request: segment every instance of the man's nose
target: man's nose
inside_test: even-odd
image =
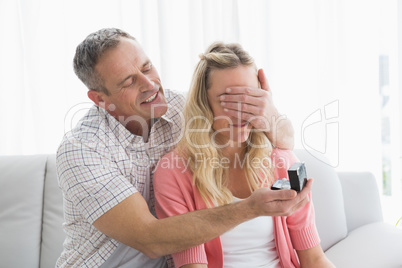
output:
[[[143,74],[140,74],[139,80],[140,78],[141,82],[140,88],[141,92],[143,92],[151,90],[154,88],[155,84],[150,78]]]

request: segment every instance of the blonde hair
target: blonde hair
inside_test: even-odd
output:
[[[178,144],[177,149],[178,153],[189,162],[188,166],[193,174],[193,182],[198,189],[203,199],[209,207],[227,204],[233,202],[233,196],[231,192],[227,187],[228,175],[228,169],[220,165],[216,166],[212,162],[223,158],[222,150],[214,145],[212,138],[213,132],[212,125],[214,118],[213,113],[208,102],[207,91],[211,85],[210,76],[211,70],[233,68],[240,66],[255,66],[253,58],[238,44],[225,44],[220,42],[216,42],[209,46],[205,53],[200,56],[201,59],[195,69],[192,80],[184,111],[186,126],[184,135]],[[247,142],[246,153],[244,164],[245,174],[251,191],[268,185],[272,178],[272,170],[270,156],[272,150],[272,146],[264,133],[252,129]],[[259,160],[261,164],[256,167],[251,165],[251,161],[256,162],[255,160]],[[203,159],[197,159],[200,155]]]

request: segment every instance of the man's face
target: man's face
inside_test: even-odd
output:
[[[160,117],[167,112],[166,98],[165,98],[159,75],[149,59],[138,43],[134,40],[122,38],[118,46],[106,51],[101,57],[95,68],[102,78],[104,87],[108,90],[109,96],[101,92],[95,92],[101,99],[99,106],[103,105],[106,110],[118,120],[124,124],[129,130],[135,134],[136,130],[144,130],[145,124],[149,124],[151,119]]]

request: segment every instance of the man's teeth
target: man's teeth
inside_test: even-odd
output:
[[[146,100],[143,102],[148,103],[152,101],[156,98],[157,93],[156,93],[150,97]]]

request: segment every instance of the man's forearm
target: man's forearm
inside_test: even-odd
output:
[[[152,248],[154,256],[160,256],[184,250],[204,243],[212,239],[233,228],[243,222],[259,216],[289,216],[295,211],[304,206],[308,201],[308,194],[311,190],[312,180],[309,180],[303,190],[298,194],[292,190],[285,190],[273,191],[266,188],[262,188],[257,190],[248,198],[242,201],[220,207],[195,211],[159,220],[155,220],[149,225],[152,235],[148,248]]]
[[[204,243],[212,239],[233,228],[241,223],[258,216],[249,209],[251,207],[244,201],[211,209],[205,209],[154,221],[149,226],[149,232],[153,237],[148,240],[153,242],[146,247],[154,249],[152,255],[157,256],[161,256],[181,251]]]
[[[269,140],[271,141],[272,145],[278,148],[292,150],[294,147],[294,130],[291,121],[284,116],[279,116],[274,118],[271,122],[271,126],[269,131],[265,132]]]
[[[138,192],[130,196],[112,208],[96,220],[93,224],[98,230],[106,235],[142,252],[148,256],[154,258],[181,251],[204,243],[233,228],[243,222],[258,216],[288,216],[308,202],[308,194],[311,190],[312,180],[310,180],[299,194],[292,190],[285,190],[273,191],[267,188],[258,189],[248,198],[242,201],[215,208],[200,210],[158,220],[149,212],[147,203]]]
[[[216,237],[239,224],[249,219],[256,217],[259,209],[261,214],[262,210],[258,208],[251,197],[243,201],[215,208],[200,210],[158,220],[149,212],[147,203],[139,193],[135,193],[114,207],[104,214],[97,220],[93,224],[98,230],[106,235],[142,252],[151,258],[155,258],[190,248],[206,242]]]

